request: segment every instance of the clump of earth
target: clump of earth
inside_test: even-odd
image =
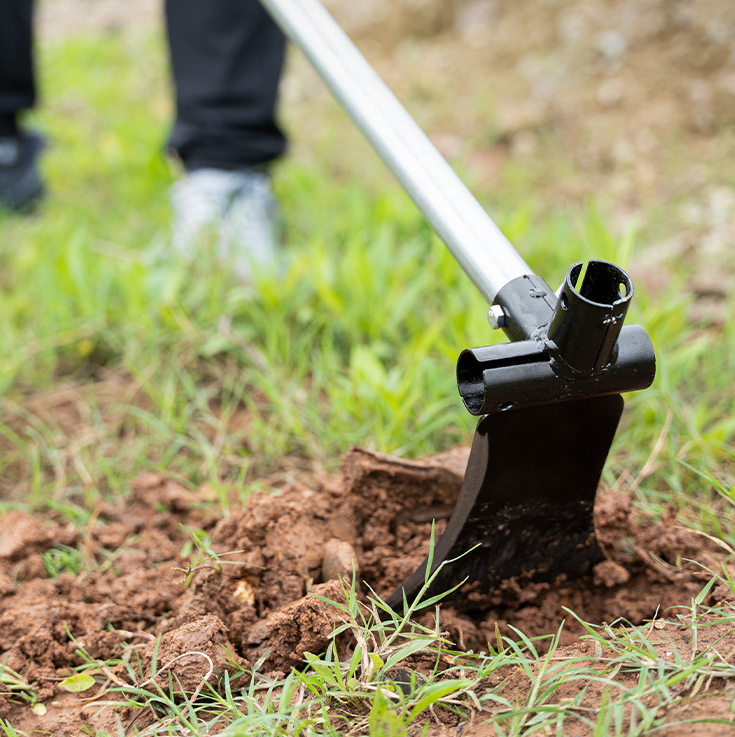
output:
[[[417,462],[354,449],[345,457],[343,473],[252,494],[244,507],[233,507],[225,519],[216,514],[205,489],[195,493],[162,474],[143,475],[134,482],[126,505],[100,504],[86,529],[78,529],[49,514],[44,518],[13,511],[0,518],[0,660],[35,687],[39,700],[60,705],[67,696],[58,684],[87,658],[99,661],[122,659],[139,663],[140,671],[165,688],[171,670],[180,689],[190,694],[205,681],[215,686],[227,671],[234,686],[247,681],[251,667],[260,660],[259,672],[275,678],[304,665],[305,653],[323,652],[344,615],[328,601],[344,602],[346,582],[356,571],[363,600],[369,588],[386,598],[427,555],[431,530],[430,509],[440,534],[460,490],[467,450],[459,449]],[[598,538],[608,557],[586,578],[525,585],[511,581],[481,610],[461,611],[447,605],[420,616],[423,623],[438,626],[459,649],[481,650],[516,626],[529,636],[554,634],[565,619],[561,643],[573,644],[585,630],[564,610],[565,606],[590,623],[612,622],[620,618],[635,625],[694,599],[724,557],[709,539],[678,525],[673,510],[657,525],[635,520],[629,495],[602,489],[595,510]],[[43,724],[52,716],[70,729],[81,727],[90,710],[52,707],[44,717],[33,716],[28,708],[0,696],[0,715],[12,716],[14,725]],[[207,537],[215,558],[193,554],[189,529]],[[59,554],[76,549],[76,570],[58,570]],[[712,588],[705,604],[731,597],[729,587]],[[126,669],[121,666],[107,672],[114,683],[129,683]],[[156,674],[150,673],[155,641],[160,635]],[[122,711],[116,718],[137,718]]]

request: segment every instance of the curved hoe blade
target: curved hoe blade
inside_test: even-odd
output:
[[[623,409],[621,395],[608,395],[527,407],[484,416],[478,423],[459,499],[443,535],[435,546],[432,573],[446,560],[423,599],[443,593],[465,580],[464,584],[443,600],[463,609],[480,608],[500,582],[512,578],[522,582],[554,580],[561,573],[570,578],[582,576],[603,559],[594,531],[593,508],[598,482]],[[425,560],[386,601],[393,609],[402,608],[404,594],[412,602],[427,578]]]

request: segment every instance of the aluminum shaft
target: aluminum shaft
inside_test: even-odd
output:
[[[450,166],[318,0],[260,0],[263,5],[294,44],[301,49],[346,112],[395,176],[483,296],[491,303],[504,285],[517,277],[532,273],[530,269]]]

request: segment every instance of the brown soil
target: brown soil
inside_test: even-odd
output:
[[[468,452],[461,449],[414,462],[355,449],[346,456],[342,476],[322,476],[310,487],[300,482],[250,496],[246,508],[235,508],[222,520],[212,514],[205,489],[195,494],[162,475],[143,475],[134,484],[126,507],[101,505],[83,532],[52,517],[42,519],[13,511],[0,518],[0,659],[30,682],[49,708],[45,716],[34,716],[28,707],[0,698],[0,708],[19,730],[61,728],[76,733],[87,719],[100,728],[118,717],[124,724],[143,717],[120,710],[99,712],[91,690],[72,700],[58,684],[83,662],[81,650],[98,662],[123,657],[139,675],[139,686],[153,681],[192,694],[206,682],[217,687],[226,672],[234,685],[247,683],[252,665],[261,659],[260,671],[276,677],[304,663],[304,652],[323,652],[343,614],[322,599],[344,600],[339,576],[350,574],[354,561],[364,582],[385,597],[427,555],[431,516],[446,518],[458,493]],[[710,540],[676,524],[673,510],[659,525],[644,524],[633,519],[629,495],[602,490],[596,508],[598,536],[609,557],[586,579],[520,587],[509,582],[486,610],[460,613],[447,606],[440,612],[440,626],[460,649],[479,649],[517,627],[530,636],[554,633],[566,617],[561,643],[584,653],[590,646],[577,642],[584,629],[563,611],[566,606],[587,621],[600,623],[622,618],[635,625],[658,616],[671,617],[694,598],[710,576],[701,566],[717,567],[725,557]],[[78,551],[79,572],[48,577],[48,551],[65,545]],[[186,552],[189,537],[183,527],[206,531],[219,559],[202,560]],[[122,666],[104,670],[111,684],[131,683],[129,672]],[[505,695],[523,692],[522,678],[508,672]],[[724,586],[708,595],[710,604],[730,595]],[[155,637],[160,635],[155,674],[151,671]],[[433,623],[433,615],[422,615],[427,624]]]

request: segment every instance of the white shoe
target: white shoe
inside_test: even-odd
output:
[[[277,270],[278,263],[277,226],[277,205],[271,190],[269,177],[265,173],[251,170],[229,171],[214,169],[200,169],[187,174],[173,185],[171,195],[174,214],[172,230],[172,247],[189,262],[213,252],[216,260],[230,267],[240,281],[248,283],[255,272]]]

